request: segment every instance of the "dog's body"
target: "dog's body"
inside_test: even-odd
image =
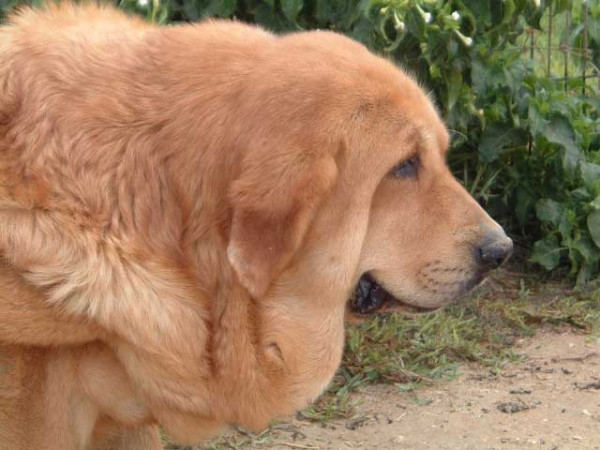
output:
[[[460,295],[482,279],[482,260],[493,246],[497,260],[505,258],[510,241],[449,174],[442,157],[448,145],[447,134],[429,100],[409,77],[349,39],[324,31],[280,37],[237,23],[209,22],[195,26],[158,28],[98,6],[65,6],[19,13],[0,33],[0,248],[4,260],[0,277],[0,449],[159,449],[156,423],[181,440],[196,440],[231,422],[255,429],[310,402],[325,388],[341,359],[345,305],[360,274],[369,272],[393,294],[414,305],[435,309]]]

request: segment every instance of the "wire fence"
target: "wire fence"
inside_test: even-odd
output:
[[[598,55],[595,55],[589,39],[591,18],[588,4],[585,0],[581,5],[581,9],[575,15],[571,9],[556,14],[553,10],[553,2],[550,2],[548,12],[543,21],[542,31],[529,28],[527,38],[523,45],[523,51],[533,61],[537,64],[537,68],[550,78],[559,83],[563,83],[565,91],[572,90],[573,80],[581,80],[577,84],[583,95],[600,95],[600,69],[597,63]]]

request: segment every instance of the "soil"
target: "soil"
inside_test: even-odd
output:
[[[535,336],[518,342],[514,349],[516,353],[529,355],[528,360],[507,365],[497,376],[488,369],[476,364],[462,366],[459,378],[448,382],[437,382],[433,386],[408,393],[401,393],[393,386],[378,385],[365,388],[354,396],[361,402],[353,419],[334,420],[321,423],[308,422],[292,418],[278,424],[261,438],[254,438],[251,446],[245,446],[234,436],[220,441],[224,448],[244,448],[326,450],[373,449],[384,450],[510,450],[514,449],[581,450],[600,449],[600,339],[568,332],[561,333],[540,330]]]

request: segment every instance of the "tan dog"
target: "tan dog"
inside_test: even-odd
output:
[[[431,102],[410,77],[351,40],[329,32],[297,33],[282,38],[240,23],[210,22],[192,26],[155,27],[105,7],[68,5],[39,11],[25,9],[0,30],[0,248],[4,261],[0,275],[0,449],[161,449],[156,423],[181,440],[197,440],[232,422],[255,430],[309,403],[326,387],[341,359],[345,305],[360,277],[366,273],[398,303],[433,309],[457,299],[510,254],[512,242],[452,177],[443,160],[449,137]]]

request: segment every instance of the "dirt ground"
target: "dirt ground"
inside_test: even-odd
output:
[[[305,422],[294,418],[279,424],[250,446],[239,446],[239,439],[221,441],[221,446],[211,448],[245,448],[327,450],[371,449],[434,450],[507,450],[514,449],[581,450],[600,449],[600,339],[568,332],[561,334],[541,330],[532,338],[520,341],[514,350],[520,354],[528,354],[528,361],[508,365],[500,375],[493,375],[490,370],[474,364],[460,367],[461,376],[453,381],[437,383],[433,386],[409,393],[401,393],[393,386],[370,386],[355,396],[361,403],[357,409],[360,416],[354,419],[336,420],[324,423]]]

